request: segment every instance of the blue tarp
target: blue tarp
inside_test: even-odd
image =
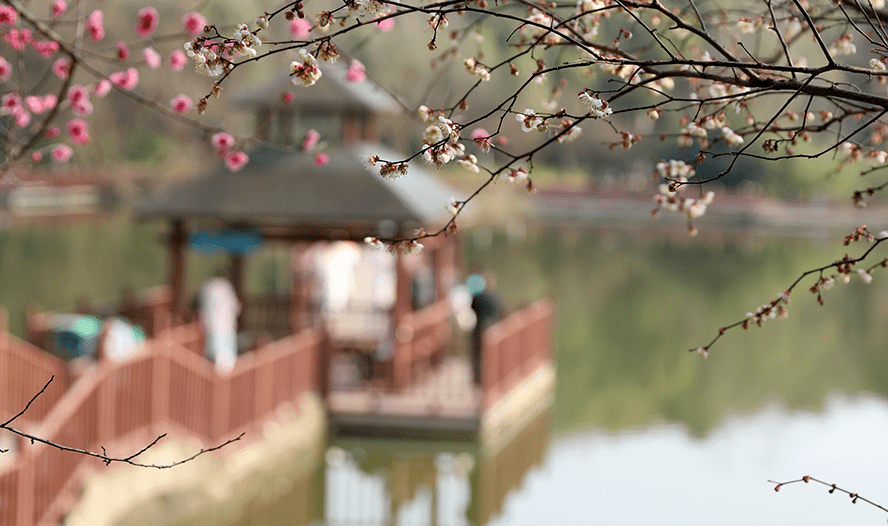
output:
[[[227,230],[225,231],[211,231],[197,232],[189,236],[189,244],[194,250],[207,253],[225,252],[242,254],[251,252],[259,249],[262,241],[261,235],[257,232],[244,230]]]

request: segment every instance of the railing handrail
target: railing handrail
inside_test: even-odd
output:
[[[552,334],[554,315],[554,302],[548,298],[543,298],[511,314],[487,328],[482,335],[481,364],[482,404],[485,409],[490,408],[510,388],[534,372],[538,366],[551,360]]]
[[[171,422],[169,408],[161,409],[155,408],[158,393],[167,396],[176,389],[196,385],[186,378],[181,385],[173,384],[169,372],[161,379],[155,373],[174,364],[181,372],[194,378],[210,392],[204,391],[202,401],[212,400],[220,406],[209,406],[213,414],[208,427],[197,422],[183,422],[186,430],[207,441],[217,441],[222,436],[259,423],[281,402],[287,400],[295,401],[300,394],[317,387],[316,379],[310,371],[323,338],[316,329],[308,329],[274,342],[244,357],[229,374],[218,374],[210,363],[173,340],[174,332],[164,331],[163,337],[150,340],[143,351],[126,361],[103,361],[89,371],[61,397],[34,431],[37,435],[54,442],[60,442],[73,431],[81,443],[67,444],[74,447],[93,448],[118,442],[132,432],[162,424],[157,418]],[[46,455],[56,455],[60,452],[53,448],[24,448],[16,459],[16,492],[33,492],[31,496],[15,499],[17,522],[26,525],[47,513],[56,513],[41,506],[56,501],[68,482],[87,457],[71,461],[67,456],[61,466],[38,472],[46,477],[45,482],[37,481],[36,466],[46,467]],[[147,417],[118,425],[121,416],[115,397],[116,389],[125,383],[116,383],[142,368],[153,370],[148,392],[144,394],[151,402]],[[274,368],[287,360],[292,369],[305,371],[295,379],[280,375]],[[83,414],[93,415],[91,422],[82,422]],[[33,494],[39,488],[51,493]],[[250,392],[236,392],[236,386],[245,389]]]

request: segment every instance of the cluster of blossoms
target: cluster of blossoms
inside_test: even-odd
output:
[[[788,310],[786,306],[791,300],[791,296],[789,291],[782,291],[778,297],[767,304],[761,306],[754,312],[746,312],[746,318],[742,324],[743,329],[747,329],[753,324],[761,327],[767,320],[782,319],[788,318]]]
[[[292,81],[294,85],[301,85],[306,87],[314,85],[321,77],[322,73],[318,65],[317,59],[309,52],[305,49],[300,49],[298,53],[299,55],[299,60],[291,62],[290,67],[290,73],[293,77]]]
[[[224,159],[226,167],[231,171],[236,172],[243,168],[249,160],[247,154],[239,150],[234,150],[236,143],[235,139],[231,134],[224,132],[215,133],[211,138],[211,142],[218,155]]]
[[[475,155],[467,153],[464,146],[460,141],[461,127],[440,113],[421,105],[417,112],[427,125],[424,131],[422,140],[424,147],[422,154],[423,158],[427,164],[434,165],[439,168],[455,159],[458,166],[470,172],[479,173],[478,159]]]
[[[577,100],[587,111],[591,115],[595,118],[606,118],[613,113],[607,102],[594,96],[592,92],[587,89],[585,89],[578,94]]]
[[[464,60],[464,65],[467,71],[472,74],[478,77],[483,81],[489,81],[491,77],[489,69],[476,61],[473,57],[469,57]]]
[[[568,120],[562,120],[560,124],[563,131],[557,134],[556,141],[560,143],[568,143],[577,139],[582,134],[582,128]]]
[[[526,41],[531,40],[536,40],[542,37],[542,45],[551,46],[557,45],[563,41],[562,37],[552,31],[554,21],[551,16],[537,9],[533,9],[531,15],[526,19],[526,23],[521,27],[520,32]]]
[[[501,173],[500,178],[505,181],[512,184],[521,184],[525,185],[525,188],[528,193],[534,193],[536,189],[531,179],[530,179],[528,171],[523,167],[519,167],[515,168],[509,168]]]
[[[858,51],[852,41],[854,36],[849,33],[845,33],[836,39],[828,49],[829,53],[834,56],[853,55]]]
[[[398,251],[406,255],[419,254],[425,246],[414,239],[412,240],[403,240],[392,243],[387,243],[375,237],[369,236],[364,238],[364,243],[369,247],[376,250],[386,250],[391,253]]]
[[[75,70],[75,60],[62,51],[61,41],[37,39],[38,33],[22,25],[32,23],[27,15],[21,17],[14,7],[4,4],[0,9],[0,39],[16,51],[22,52],[29,46],[41,57],[50,59],[47,69],[59,79],[71,83],[66,92],[49,93],[37,91],[29,93],[21,93],[22,86],[13,76],[13,68],[5,58],[0,57],[0,82],[10,82],[14,87],[2,96],[0,115],[11,116],[10,125],[23,129],[21,144],[33,144],[38,133],[42,141],[62,138],[61,129],[67,130],[67,137],[74,145],[85,145],[91,142],[88,119],[94,112],[94,99],[104,97],[114,87],[127,91],[135,90],[140,81],[140,71],[135,67],[126,67],[99,79],[89,86],[71,82]],[[88,41],[100,42],[106,39],[105,14],[101,9],[82,14],[81,26]],[[152,36],[157,30],[160,18],[157,10],[151,6],[140,9],[132,29],[143,39]],[[65,162],[71,159],[74,151],[68,144],[56,143],[30,149],[27,153],[32,163],[43,160],[43,151],[49,150],[54,161]],[[143,64],[151,69],[158,69],[164,62],[159,52],[151,46],[142,48],[141,59]],[[130,60],[130,49],[126,42],[119,40],[109,48],[116,50],[113,56],[119,63]],[[52,17],[59,18],[68,13],[68,4],[63,0],[54,0],[50,9]],[[170,102],[174,112],[183,113],[189,110],[192,103],[181,95]],[[169,64],[177,72],[186,59],[181,50],[170,55]],[[206,19],[194,13],[187,13],[183,19],[183,24],[198,22],[202,31]],[[66,111],[74,116],[61,128],[47,119],[65,118]],[[52,83],[41,82],[37,90],[53,89]],[[8,145],[14,163],[17,158],[15,145]],[[38,120],[32,117],[46,115]],[[29,74],[34,71],[29,64]]]
[[[653,216],[657,216],[661,210],[683,213],[687,217],[689,234],[693,236],[697,234],[697,228],[692,224],[692,220],[704,215],[714,198],[714,192],[710,191],[699,198],[692,198],[684,197],[679,194],[679,186],[695,175],[695,170],[683,161],[677,160],[662,161],[657,164],[654,176],[672,181],[668,184],[661,184],[658,188],[658,192],[654,197],[655,207],[651,212]]]
[[[379,156],[373,155],[366,159],[368,165],[372,167],[379,166],[379,172],[382,177],[388,179],[396,179],[407,174],[408,170],[408,164],[404,162],[384,161],[379,158]]]
[[[198,38],[184,44],[185,53],[188,57],[193,59],[196,73],[209,78],[218,78],[230,67],[230,63],[216,53],[215,49],[219,48],[215,45],[211,45],[205,46],[203,38]]]
[[[527,108],[523,113],[516,116],[516,120],[520,123],[522,131],[527,132],[535,130],[542,132],[548,131],[548,123],[546,119],[537,115],[533,109]]]

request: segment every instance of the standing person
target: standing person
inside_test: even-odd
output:
[[[490,274],[483,275],[476,273],[468,277],[466,285],[472,295],[471,308],[475,314],[476,320],[472,337],[472,362],[475,384],[481,384],[481,369],[482,335],[484,330],[502,318],[502,306],[499,298],[495,291],[495,278]]]
[[[221,271],[217,271],[214,275],[204,283],[200,291],[201,319],[206,337],[206,351],[208,358],[214,361],[218,372],[227,372],[233,368],[237,357],[237,319],[242,308],[232,284],[226,279]]]

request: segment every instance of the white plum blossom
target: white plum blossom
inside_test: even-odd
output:
[[[682,178],[685,180],[692,178],[695,174],[694,168],[683,161],[674,159],[667,161],[661,161],[656,165],[656,169],[659,176],[663,178],[676,180]]]
[[[314,56],[305,49],[299,49],[299,54],[300,60],[291,62],[290,67],[293,85],[297,85],[301,84],[306,87],[314,85],[322,75],[322,73],[318,66],[318,63]]]
[[[251,32],[247,24],[241,23],[236,26],[233,37],[237,41],[233,47],[233,51],[241,55],[253,58],[257,56],[258,52],[255,48],[261,47],[262,42],[255,34]]]
[[[856,273],[857,273],[858,277],[866,284],[870,284],[872,282],[873,278],[871,274],[866,270],[862,269],[857,269]]]
[[[725,140],[726,144],[730,146],[734,146],[739,145],[744,143],[743,137],[738,134],[728,127],[722,127],[722,133]]]
[[[431,145],[435,144],[444,140],[444,133],[439,125],[432,124],[426,127],[423,137],[423,143],[427,145]]]
[[[213,51],[209,48],[198,44],[197,41],[189,41],[184,44],[185,52],[187,56],[193,59],[196,72],[203,76],[211,78],[216,78],[222,75],[225,70],[226,62]]]
[[[431,123],[436,120],[436,113],[425,105],[421,105],[417,111],[420,118],[424,123]]]
[[[583,90],[578,94],[577,99],[580,104],[595,118],[605,118],[612,114],[612,111],[607,102],[594,96],[589,90]]]
[[[455,217],[460,211],[463,205],[463,203],[455,198],[451,196],[449,201],[447,205],[447,210]]]
[[[369,247],[376,250],[382,250],[386,248],[385,244],[377,238],[368,236],[364,238],[364,243]]]
[[[482,79],[482,81],[489,81],[491,77],[490,72],[488,68],[478,63],[473,57],[469,57],[464,60],[464,65],[467,71],[472,74]]]
[[[756,26],[750,18],[745,16],[741,17],[737,24],[738,31],[742,34],[753,34],[756,30]]]
[[[527,108],[523,114],[516,115],[516,120],[521,123],[522,131],[529,132],[534,130],[545,131],[545,120],[538,116],[534,110]]]
[[[514,169],[510,169],[502,173],[501,178],[505,180],[510,183],[518,183],[528,179],[528,174],[527,170],[523,167],[519,167]]]
[[[831,55],[837,56],[852,55],[858,51],[852,41],[854,36],[849,33],[845,33],[838,37],[829,48],[828,51]]]
[[[479,173],[480,170],[477,164],[477,158],[472,154],[467,154],[466,156],[458,160],[457,161],[457,165],[461,168],[467,171],[474,173]]]

